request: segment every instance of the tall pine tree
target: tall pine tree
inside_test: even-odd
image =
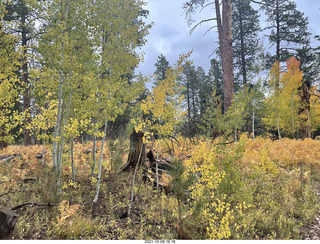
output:
[[[162,54],[159,56],[158,57],[157,62],[155,64],[156,69],[154,73],[155,75],[156,81],[156,85],[161,81],[166,79],[167,77],[167,71],[169,67],[170,69],[169,63],[165,56]]]
[[[235,78],[237,79],[242,78],[242,85],[247,84],[248,80],[247,76],[249,71],[253,64],[256,58],[256,53],[259,41],[258,34],[260,30],[259,19],[258,11],[253,9],[250,4],[250,0],[236,0],[233,2],[232,23],[233,49],[234,55],[234,66],[236,73]]]
[[[262,7],[265,11],[267,18],[268,26],[266,28],[270,30],[270,35],[267,35],[271,44],[276,46],[275,55],[269,54],[269,62],[270,66],[276,61],[284,62],[292,56],[294,56],[297,54],[297,50],[302,47],[309,44],[309,38],[310,34],[307,30],[308,26],[308,18],[303,16],[305,15],[297,9],[296,5],[293,1],[287,0],[264,0]]]

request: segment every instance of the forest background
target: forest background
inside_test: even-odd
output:
[[[176,238],[245,239],[279,239],[302,238],[301,230],[318,212],[319,156],[320,144],[314,139],[320,134],[319,47],[310,45],[320,40],[319,36],[308,32],[308,20],[293,1],[277,0],[252,1],[246,0],[220,1],[190,0],[181,5],[193,32],[204,23],[213,23],[206,33],[217,26],[218,34],[216,50],[208,46],[208,53],[213,53],[208,72],[192,63],[192,52],[181,53],[173,65],[161,53],[155,61],[153,77],[134,73],[144,56],[140,50],[145,45],[152,24],[145,24],[148,13],[142,1],[72,1],[1,0],[0,25],[0,119],[1,175],[1,202],[4,208],[21,211],[24,219],[18,223],[15,238],[43,239],[48,238],[133,238],[172,239]],[[194,13],[206,8],[214,8],[211,18],[193,22]],[[272,49],[266,48],[260,38],[263,30]],[[42,212],[37,209],[23,209],[28,205],[49,207]],[[265,14],[267,25],[262,30],[259,14]],[[27,218],[32,218],[38,225],[31,227]],[[30,204],[12,205],[22,201]],[[152,87],[145,87],[152,81]],[[25,185],[29,181],[36,184]]]

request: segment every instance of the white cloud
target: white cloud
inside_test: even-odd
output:
[[[147,44],[142,48],[145,52],[145,62],[140,65],[137,71],[147,75],[153,73],[155,69],[154,65],[159,55],[161,54],[165,55],[171,64],[174,64],[178,58],[179,54],[185,53],[194,50],[192,57],[196,66],[201,66],[207,71],[210,65],[209,55],[217,48],[217,36],[216,29],[211,30],[204,38],[203,34],[212,26],[216,24],[212,22],[205,23],[194,31],[190,37],[189,32],[191,27],[188,27],[182,7],[187,0],[145,0],[147,3],[146,7],[150,12],[146,23],[154,22],[154,25],[150,31],[150,34],[146,37],[148,40]],[[296,0],[298,10],[304,12],[309,19],[309,29],[313,36],[320,33],[318,21],[320,12],[320,0]],[[194,20],[199,21],[202,19],[214,17],[215,13],[212,5],[194,15]],[[314,41],[313,45],[320,45]]]

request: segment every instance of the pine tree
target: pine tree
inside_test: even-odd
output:
[[[216,92],[216,96],[220,96],[222,102],[223,100],[224,102],[224,95],[223,76],[222,71],[221,62],[215,59],[212,59],[211,61],[211,65],[208,73],[209,81],[212,86],[210,92],[212,92],[215,88]],[[223,110],[222,111],[223,113]]]
[[[253,9],[250,4],[250,0],[236,0],[233,2],[232,23],[233,49],[234,55],[234,65],[236,72],[236,78],[242,77],[242,85],[247,84],[248,80],[248,74],[254,63],[256,58],[256,53],[259,41],[258,34],[260,30],[259,19],[258,11]]]
[[[232,34],[232,0],[222,0],[221,5],[219,0],[210,1],[206,4],[207,0],[192,0],[185,2],[183,7],[186,11],[187,16],[191,19],[190,17],[192,13],[194,13],[196,8],[200,6],[205,8],[206,7],[214,5],[215,7],[215,17],[207,19],[201,21],[192,28],[191,32],[197,27],[203,23],[215,20],[218,31],[219,43],[219,49],[221,54],[222,68],[223,72],[224,98],[224,111],[226,112],[232,103],[234,92],[234,86],[233,63]],[[208,31],[213,28],[212,26]]]
[[[196,102],[198,91],[197,91],[199,87],[198,86],[197,74],[195,66],[189,63],[185,63],[183,67],[183,71],[180,80],[181,78],[181,85],[185,87],[183,94],[186,100],[187,114],[187,136],[191,136],[194,135],[195,131],[196,118],[198,113],[197,102]]]
[[[275,46],[276,50],[275,55],[269,54],[269,63],[273,63],[276,61],[284,62],[291,57],[296,55],[298,49],[305,45],[309,44],[309,38],[310,34],[307,30],[308,26],[308,18],[303,16],[305,15],[297,9],[296,5],[293,1],[289,0],[264,0],[262,7],[264,9],[267,16],[268,27],[266,28],[270,30],[270,35],[267,35],[271,44]]]
[[[198,104],[199,116],[198,123],[199,121],[205,113],[207,100],[210,94],[210,92],[212,89],[212,85],[210,84],[210,80],[208,76],[209,75],[206,75],[204,70],[203,68],[199,66],[196,71],[197,79],[199,88],[198,91]]]
[[[23,98],[23,102],[24,122],[23,127],[24,145],[31,145],[31,132],[28,128],[30,127],[31,121],[31,114],[32,86],[31,81],[29,75],[31,63],[30,64],[31,43],[35,38],[42,30],[42,22],[43,18],[39,15],[40,7],[44,2],[44,0],[35,1],[29,0],[14,0],[6,2],[6,15],[4,16],[4,20],[10,23],[7,28],[8,28],[8,32],[18,35],[20,40],[21,46],[21,63],[20,78],[22,82],[20,84],[23,89],[21,89],[22,94]],[[37,22],[37,30],[35,26]]]
[[[168,61],[164,55],[162,54],[159,56],[158,57],[157,62],[155,64],[156,69],[154,73],[155,75],[156,81],[155,85],[156,85],[161,81],[167,78],[167,71],[170,66]]]

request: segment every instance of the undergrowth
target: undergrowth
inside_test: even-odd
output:
[[[25,202],[42,203],[50,203],[56,206],[27,205],[15,211],[20,215],[13,234],[14,239],[235,239],[299,239],[301,227],[316,215],[319,209],[319,199],[316,193],[320,177],[319,161],[320,155],[320,142],[312,140],[299,141],[286,139],[277,141],[261,138],[252,140],[243,135],[238,143],[226,143],[220,139],[210,142],[200,138],[187,139],[180,137],[173,141],[160,141],[160,155],[174,158],[171,170],[166,176],[168,182],[166,190],[157,189],[143,178],[143,169],[138,170],[135,185],[131,217],[126,216],[130,198],[133,171],[116,173],[126,159],[128,142],[122,139],[108,142],[103,157],[103,175],[98,203],[92,203],[96,186],[96,175],[90,178],[90,171],[92,163],[92,154],[82,153],[92,147],[92,143],[75,145],[76,182],[71,181],[68,149],[66,150],[63,171],[63,182],[60,197],[57,193],[55,178],[51,163],[50,154],[51,149],[47,146],[44,167],[34,154],[42,151],[40,146],[23,147],[19,146],[11,146],[0,152],[1,155],[21,154],[12,161],[0,163],[0,209],[10,209]]]

